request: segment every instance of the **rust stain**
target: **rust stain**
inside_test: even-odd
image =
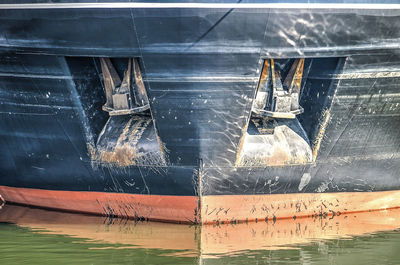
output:
[[[196,221],[201,224],[202,222],[202,215],[204,212],[204,204],[202,200],[203,196],[203,189],[202,191],[203,185],[203,181],[202,183],[204,172],[203,163],[202,159],[200,159],[199,164],[199,168],[197,172],[198,176],[198,186],[196,190],[197,192],[198,199],[197,210]],[[205,210],[206,212],[208,211],[208,207],[207,206]]]
[[[122,83],[121,82],[121,81],[109,58],[100,58],[101,66],[103,75],[104,85],[106,96],[106,102],[105,107],[112,107],[112,102],[113,102],[112,98],[113,90]]]
[[[129,59],[128,64],[127,70],[124,73],[124,75],[123,80],[121,84],[118,92],[121,93],[125,93],[129,92],[131,85],[131,59]]]
[[[119,138],[118,139],[117,146],[120,145],[121,145],[122,141],[126,139],[128,133],[132,122],[133,120],[133,116],[127,123],[124,128]],[[137,125],[136,123],[135,125]]]
[[[135,58],[133,61],[133,66],[135,81],[137,88],[138,95],[136,95],[139,102],[138,103],[139,105],[143,105],[148,104],[148,100],[146,91],[142,76],[140,69],[138,60]]]
[[[144,123],[145,124],[139,124],[139,121],[138,123],[138,127],[134,129],[129,137],[129,141],[131,145],[136,146],[139,141],[141,138],[144,132],[147,128],[151,122],[151,119],[147,119]]]
[[[242,137],[241,137],[237,152],[235,164],[235,166],[238,166],[240,163],[241,158],[242,154],[243,147],[244,145],[248,127],[249,122],[246,122],[245,125],[242,130]]]
[[[115,147],[111,150],[107,150],[99,149],[97,158],[101,161],[107,163],[114,164],[120,166],[127,166],[134,165],[137,163],[135,161],[138,156],[136,146],[138,142],[142,136],[144,131],[152,121],[149,119],[140,119],[136,117],[132,117],[126,124],[123,130],[118,139]],[[134,125],[132,127],[132,121],[135,121]]]
[[[261,87],[263,87],[268,79],[269,77],[269,63],[267,59],[266,61],[265,59],[263,68],[262,72],[258,86],[257,92],[259,92]]]
[[[159,137],[157,133],[156,134],[156,138],[158,143],[161,156],[161,158],[162,162],[165,166],[167,162],[166,163],[167,159],[166,156],[167,150],[164,144]]]
[[[87,143],[87,147],[91,158],[93,160],[95,160],[97,157],[95,149],[92,145],[93,144]]]
[[[269,81],[269,61],[265,59],[264,64],[260,78],[253,102],[252,110],[253,112],[258,113],[265,108],[267,102],[268,90],[267,86]]]
[[[274,59],[270,59],[271,63],[271,74],[273,86],[272,86],[273,88],[272,95],[276,95],[277,92],[276,89],[277,78],[280,78],[280,76],[277,77],[276,75],[280,73],[275,71]]]
[[[101,161],[106,163],[115,164],[119,166],[125,166],[134,165],[135,163],[136,151],[128,148],[121,147],[117,147],[112,151],[104,151],[100,150],[99,153],[99,157]]]
[[[98,162],[112,165],[122,167],[137,165],[144,165],[153,167],[166,165],[164,156],[165,148],[161,148],[160,140],[157,135],[157,134],[152,131],[153,127],[149,127],[152,123],[152,118],[141,116],[134,116],[128,117],[118,124],[112,123],[112,127],[110,127],[109,123],[112,118],[110,118],[100,135],[97,146],[96,148],[92,147],[89,148],[93,162]],[[160,147],[157,151],[156,143],[156,139]],[[146,139],[142,139],[145,133]],[[151,131],[146,132],[147,128]]]
[[[320,124],[318,133],[315,140],[314,141],[312,146],[313,162],[315,162],[317,157],[320,146],[325,133],[326,128],[328,123],[330,119],[330,112],[327,108],[324,112],[323,110],[321,121],[322,120]]]
[[[300,93],[301,84],[302,80],[304,64],[304,58],[300,58],[302,59],[296,59],[291,68],[286,78],[285,77],[284,85],[289,88],[288,89],[289,94],[290,93],[294,92],[296,93]]]
[[[291,88],[297,90],[297,91],[295,92],[300,93],[301,84],[302,80],[304,64],[304,58],[303,58],[301,59],[300,59],[296,70],[296,74],[292,82],[292,84]]]
[[[260,162],[263,164],[265,164],[271,166],[275,166],[287,164],[292,163],[291,158],[288,154],[288,152],[279,147],[275,147],[273,151],[272,150],[272,155],[269,157],[263,157]]]

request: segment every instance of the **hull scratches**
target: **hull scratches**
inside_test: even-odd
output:
[[[17,188],[0,186],[0,192],[6,201],[28,205],[33,205],[53,209],[99,215],[145,220],[184,223],[193,223],[214,224],[267,221],[274,222],[278,219],[295,219],[305,217],[318,217],[335,216],[347,213],[399,208],[400,191],[329,193],[308,193],[286,194],[256,195],[231,195],[201,196],[201,204],[198,196],[176,196],[131,194],[98,192],[64,191]]]
[[[37,206],[59,210],[84,213],[98,215],[146,220],[182,223],[196,223],[196,218],[195,213],[198,205],[196,196],[184,196],[150,195],[116,193],[94,192],[72,191],[43,190],[39,189],[16,188],[4,186],[0,186],[0,192],[6,201],[20,204]]]

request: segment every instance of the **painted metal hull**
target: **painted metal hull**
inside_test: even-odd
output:
[[[317,215],[331,215],[343,212],[399,207],[400,173],[400,53],[399,8],[331,8],[310,9],[306,5],[293,8],[264,8],[216,7],[204,8],[68,8],[14,9],[10,7],[0,8],[0,192],[7,201],[72,211],[169,221],[202,223],[282,218]],[[305,58],[314,62],[307,80],[312,88],[302,100],[304,111],[298,118],[311,141],[313,160],[305,163],[263,163],[248,165],[238,162],[248,126],[264,59]],[[99,146],[106,146],[101,140],[109,115],[101,109],[105,100],[98,57],[127,58],[140,58],[152,119],[134,131],[134,125],[140,123],[141,116],[123,121],[128,133],[117,135],[122,142],[136,141],[145,151],[160,147],[161,158],[123,160],[124,156],[107,156]],[[331,62],[335,71],[317,71]]]

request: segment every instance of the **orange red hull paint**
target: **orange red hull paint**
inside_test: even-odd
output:
[[[398,208],[400,207],[400,191],[383,191],[379,192],[357,192],[335,193],[306,193],[284,194],[256,195],[227,195],[205,196],[201,197],[201,215],[203,223],[221,223],[247,221],[273,221],[277,219],[298,218],[304,217],[338,215],[345,213]]]
[[[100,215],[110,215],[129,218],[139,218],[144,217],[150,220],[172,222],[193,223],[197,221],[195,213],[198,206],[198,198],[194,196],[181,196],[149,195],[99,192],[67,191],[45,190],[38,189],[16,188],[12,187],[0,186],[0,192],[6,201],[22,204],[42,207],[60,210]]]
[[[334,193],[306,193],[259,195],[225,195],[201,196],[201,211],[198,211],[199,204],[197,196],[183,196],[149,195],[99,192],[69,191],[43,190],[0,186],[0,193],[6,201],[22,204],[67,211],[101,215],[109,215],[130,218],[137,218],[144,217],[150,220],[171,222],[194,223],[201,222],[205,224],[251,221],[274,221],[278,219],[299,218],[303,217],[337,215],[344,213],[360,212],[396,208],[400,208],[400,191],[362,192]]]

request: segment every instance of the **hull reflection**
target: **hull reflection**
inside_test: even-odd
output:
[[[110,244],[110,248],[135,248],[169,250],[174,250],[173,255],[206,258],[211,258],[234,255],[249,251],[285,249],[314,242],[318,240],[326,240],[340,238],[348,238],[383,231],[389,231],[400,228],[400,209],[362,213],[326,217],[322,216],[314,218],[299,218],[295,220],[272,220],[253,223],[248,223],[196,226],[182,225],[151,222],[137,222],[130,220],[118,219],[52,211],[13,205],[5,205],[0,211],[0,222],[11,223],[30,229],[37,233],[64,235],[75,238],[84,238],[87,243],[103,243]]]
[[[29,228],[39,233],[64,235],[76,238],[83,238],[88,239],[86,242],[116,244],[118,248],[137,248],[156,249],[179,250],[185,251],[184,253],[180,252],[180,255],[193,256],[197,255],[196,235],[197,231],[195,226],[191,226],[156,222],[140,222],[117,218],[102,217],[89,215],[61,212],[6,204],[0,211],[0,222],[12,223],[22,227]]]

